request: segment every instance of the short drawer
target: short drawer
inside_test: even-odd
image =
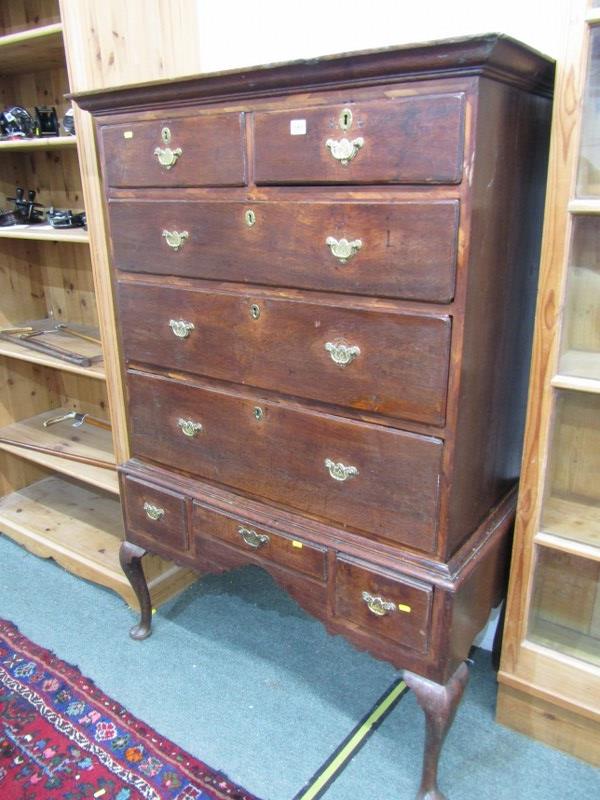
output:
[[[202,542],[207,538],[215,538],[246,554],[253,561],[260,559],[306,575],[323,582],[326,576],[326,549],[310,544],[303,540],[295,539],[219,513],[194,503],[192,517],[192,531],[194,546],[198,551],[202,551]]]
[[[433,590],[431,586],[399,576],[377,571],[364,564],[339,556],[336,563],[335,594],[335,616],[378,637],[384,637],[419,652],[426,652],[428,648],[432,612]]]
[[[132,371],[128,373],[130,435],[133,455],[154,461],[338,524],[427,551],[434,549],[438,515],[438,499],[442,444],[439,439],[319,413],[290,404],[264,400],[252,393],[243,394],[232,389],[218,389]]]
[[[188,545],[185,499],[182,495],[124,475],[121,481],[122,500],[126,525],[127,539],[143,546],[158,545],[163,551],[173,548],[180,552],[187,551]]]
[[[256,297],[205,290],[175,288],[154,284],[129,281],[118,284],[118,299],[125,357],[130,361],[147,363],[335,404],[438,425],[444,422],[451,333],[450,318],[415,314],[352,309],[334,305],[286,300],[274,295]],[[152,321],[152,335],[148,335],[148,320]]]
[[[255,113],[255,179],[258,184],[359,184],[363,183],[382,184],[454,184],[460,182],[463,168],[464,112],[464,96],[461,92],[400,97],[337,105],[259,112]]]
[[[246,183],[244,131],[244,115],[239,113],[199,114],[158,121],[132,121],[128,124],[105,125],[100,128],[100,139],[104,178],[107,186],[116,187],[184,187],[207,186],[238,186]]]
[[[109,208],[114,264],[120,270],[289,287],[441,302],[449,302],[454,295],[459,217],[459,201],[343,202],[296,202],[264,201],[258,202],[150,201],[110,200]]]

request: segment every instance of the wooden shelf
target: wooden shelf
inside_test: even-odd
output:
[[[83,367],[63,361],[57,358],[26,349],[18,344],[0,339],[0,354],[12,358],[49,367],[100,380],[105,380],[105,371],[102,363],[93,365],[89,367]]]
[[[32,240],[62,242],[88,244],[89,240],[88,232],[82,228],[66,229],[56,229],[48,224],[36,224],[38,225],[12,226],[4,228],[0,228],[0,238],[25,239]]]
[[[564,499],[551,496],[544,502],[541,529],[543,533],[537,534],[536,542],[542,534],[549,534],[563,541],[563,549],[578,555],[590,557],[589,546],[596,551],[596,558],[600,558],[600,507],[578,501]],[[577,543],[581,543],[581,547],[575,547],[566,540]],[[552,541],[543,543],[554,545]]]
[[[0,500],[0,530],[10,535],[37,555],[54,558],[68,569],[81,576],[97,580],[97,575],[104,576],[103,585],[109,585],[108,581],[119,583],[127,583],[118,566],[117,551],[124,534],[119,500],[112,496],[89,489],[65,478],[52,476],[6,496]]]
[[[569,202],[568,207],[569,212],[573,214],[600,214],[600,199],[588,198],[590,199],[574,199]]]
[[[593,560],[600,561],[600,549],[592,545],[589,545],[573,539],[569,539],[562,536],[551,533],[540,531],[534,538],[534,542],[539,545],[557,550],[561,552],[580,557]]]
[[[64,66],[65,62],[64,49],[61,22],[41,27],[33,28],[0,37],[0,75],[15,73],[40,71],[51,68]]]
[[[555,388],[568,389],[587,392],[600,393],[600,353],[575,350],[569,350],[559,358],[559,372],[552,380],[552,384]]]
[[[36,416],[10,424],[0,429],[0,450],[10,452],[30,461],[47,467],[57,472],[74,477],[87,484],[118,494],[119,490],[115,464],[112,449],[112,437],[109,431],[85,424],[76,428],[68,420],[44,429],[43,423],[46,419],[60,415],[65,409],[53,409]],[[39,446],[55,451],[55,454],[37,451],[1,441],[7,439],[27,445]],[[105,467],[83,463],[76,458],[87,458],[106,463]]]
[[[134,593],[119,565],[118,552],[124,533],[119,499],[106,493],[85,487],[67,477],[51,476],[0,499],[0,530],[38,556],[52,558],[72,573],[115,590],[133,609],[138,607]],[[175,592],[184,588],[197,578],[193,572],[170,566],[156,557],[144,557],[144,564],[153,603],[158,605]]]
[[[529,639],[551,651],[556,651],[600,667],[600,642],[595,637],[581,633],[548,620],[538,619],[530,627]]]
[[[57,136],[53,137],[0,141],[0,152],[4,151],[6,152],[39,150],[43,151],[59,149],[76,149],[77,145],[77,141],[76,136]]]

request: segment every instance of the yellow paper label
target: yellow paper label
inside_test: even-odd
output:
[[[412,609],[411,610],[411,606],[404,604],[398,604],[398,610],[406,613],[410,613]]]
[[[133,131],[129,130],[128,131],[124,131],[123,135],[125,139],[132,139],[133,137]]]
[[[301,549],[303,548],[303,543],[296,540],[293,540],[292,542],[292,546],[296,548]]]

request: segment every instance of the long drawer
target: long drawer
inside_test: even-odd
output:
[[[138,121],[134,118],[129,124],[106,125],[100,128],[100,139],[104,162],[103,168],[106,184],[112,187],[165,187],[240,186],[246,182],[244,114],[222,113],[197,114],[158,121]]]
[[[255,179],[258,184],[308,183],[312,184],[339,183],[344,184],[377,183],[459,183],[462,174],[464,141],[464,95],[460,93],[428,94],[318,107],[304,107],[273,111],[259,111],[255,113]]]
[[[235,293],[173,287],[128,280],[118,284],[118,299],[125,357],[130,361],[142,362],[349,407],[434,424],[444,423],[451,331],[450,317],[345,308],[330,304],[293,301],[270,294],[254,298]]]
[[[228,390],[220,390],[130,371],[128,375],[130,438],[133,455],[166,465],[350,528],[427,551],[434,549],[437,524],[442,442],[436,439],[314,412],[293,405],[269,401]]]
[[[449,302],[454,294],[459,216],[459,201],[343,202],[284,202],[124,201],[110,200],[109,209],[114,265],[120,270],[359,294],[423,300],[435,302]]]

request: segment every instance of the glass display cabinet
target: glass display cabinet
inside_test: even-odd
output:
[[[525,448],[499,683],[497,721],[596,764],[600,764],[600,2],[573,2],[567,7],[565,53],[558,63],[546,213]]]

